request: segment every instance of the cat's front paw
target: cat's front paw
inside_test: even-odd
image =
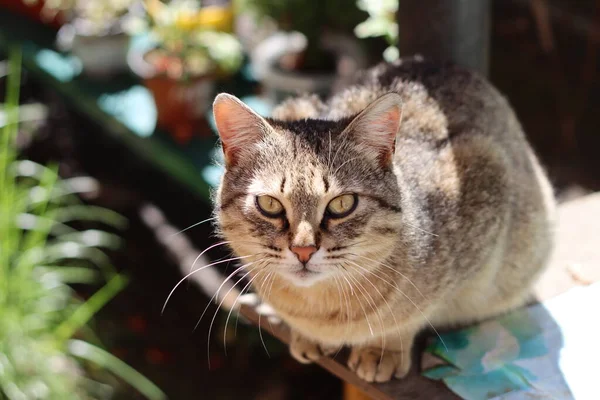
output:
[[[292,331],[290,346],[290,353],[299,362],[306,364],[317,361],[319,359],[324,356],[328,356],[335,353],[337,349],[320,345]]]
[[[410,354],[406,352],[385,350],[374,347],[360,347],[352,349],[348,362],[349,368],[355,372],[360,378],[370,382],[384,382],[389,381],[392,377],[401,378],[407,375],[411,366]]]

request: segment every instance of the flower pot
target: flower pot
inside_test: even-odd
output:
[[[339,85],[350,79],[361,69],[367,66],[367,56],[354,39],[346,36],[330,33],[323,35],[321,44],[323,49],[331,53],[335,58],[335,67],[331,71],[309,72],[298,70],[284,70],[278,65],[281,58],[287,54],[300,52],[308,45],[305,37],[297,32],[286,33],[278,32],[255,47],[251,55],[253,66],[255,73],[265,89],[271,101],[276,104],[290,96],[306,93],[313,93],[326,97]]]
[[[123,31],[119,30],[99,35],[91,33],[85,32],[75,20],[74,23],[66,24],[59,30],[57,39],[59,48],[64,51],[69,51],[81,61],[83,70],[86,75],[98,78],[108,78],[122,72],[127,71],[127,55],[129,44],[129,37]]]
[[[146,52],[132,49],[129,53],[128,62],[132,71],[143,79],[145,85],[153,95],[157,111],[157,126],[168,131],[179,144],[185,144],[196,134],[202,134],[202,136],[211,136],[212,132],[206,119],[206,113],[210,109],[215,89],[213,76],[199,76],[183,81],[172,79],[163,74],[158,74],[154,66],[146,61]]]
[[[65,22],[65,15],[61,12],[54,15],[50,15],[43,10],[44,8],[45,0],[39,0],[34,4],[29,5],[25,4],[24,0],[0,0],[0,6],[33,20],[39,23],[47,25],[58,30]]]
[[[269,99],[275,104],[280,103],[288,97],[300,94],[307,93],[316,94],[325,97],[329,94],[336,81],[336,73],[333,71],[329,73],[307,73],[284,70],[280,68],[274,63],[265,65],[264,73],[261,82]]]

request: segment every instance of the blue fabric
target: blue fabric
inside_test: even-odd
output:
[[[444,382],[450,389],[463,398],[473,400],[498,398],[507,399],[533,398],[576,399],[600,399],[600,391],[594,377],[597,369],[595,361],[600,359],[600,351],[597,345],[597,333],[600,328],[599,318],[590,316],[589,305],[600,304],[600,283],[586,288],[577,288],[545,303],[526,308],[466,329],[443,334],[432,342],[427,351],[445,362],[422,372],[426,377]]]

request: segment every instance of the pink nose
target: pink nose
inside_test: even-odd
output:
[[[293,246],[290,249],[297,257],[300,262],[304,263],[308,262],[311,257],[318,249],[314,246],[307,246],[303,247]]]

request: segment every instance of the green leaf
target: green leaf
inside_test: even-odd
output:
[[[110,371],[131,385],[150,400],[163,400],[168,397],[155,385],[141,374],[119,359],[106,351],[83,341],[74,339],[69,341],[68,345],[70,352],[75,356],[87,360],[100,366]]]
[[[93,295],[86,302],[79,306],[77,310],[56,329],[56,336],[59,341],[66,340],[74,335],[74,333],[89,321],[93,316],[96,313],[118,293],[124,288],[127,283],[127,278],[121,275],[116,275],[103,287]]]
[[[57,219],[59,222],[82,221],[90,221],[99,222],[117,228],[125,228],[127,225],[127,219],[114,211],[102,207],[87,205],[73,205],[61,209]]]
[[[92,229],[88,230],[71,232],[59,235],[56,240],[63,242],[68,241],[76,242],[89,247],[104,248],[114,250],[120,247],[121,243],[121,239],[117,235],[99,230]]]
[[[33,249],[38,251],[31,254],[26,254],[36,265],[42,263],[54,263],[63,260],[79,260],[88,261],[98,266],[106,278],[111,278],[114,274],[114,269],[109,258],[105,253],[98,249],[84,244],[72,241],[51,244],[42,249]]]
[[[41,274],[40,281],[56,281],[71,284],[80,284],[84,283],[89,284],[96,282],[98,282],[101,277],[98,271],[94,269],[86,267],[58,266],[38,266],[35,270]]]

